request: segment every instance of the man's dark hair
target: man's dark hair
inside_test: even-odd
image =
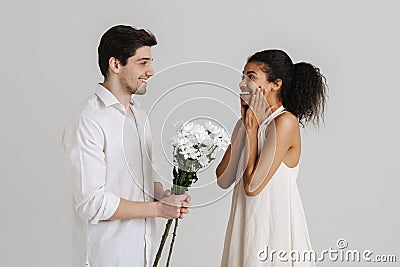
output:
[[[137,49],[144,46],[153,46],[157,44],[156,38],[151,32],[144,29],[137,29],[131,26],[123,25],[116,25],[111,28],[105,32],[101,38],[100,43],[98,47],[98,62],[100,70],[105,79],[107,78],[109,65],[109,58],[114,57],[120,61],[123,66],[126,65],[128,58],[134,55]]]

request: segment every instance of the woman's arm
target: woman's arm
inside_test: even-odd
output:
[[[217,179],[217,183],[220,187],[225,189],[231,186],[231,184],[235,181],[237,168],[243,148],[244,144],[244,140],[246,132],[242,120],[239,120],[236,124],[232,135],[231,142],[222,159],[216,170]]]
[[[275,127],[270,127],[267,129],[268,139],[261,151],[260,155],[258,155],[257,142],[257,135],[254,130],[248,131],[248,141],[246,144],[246,155],[248,158],[247,165],[243,176],[246,195],[251,196],[258,195],[271,179],[284,159],[285,156],[292,146],[294,133],[298,130],[298,121],[289,116],[282,115],[275,120]]]
[[[282,162],[285,156],[293,144],[294,136],[298,130],[298,122],[296,118],[285,114],[275,119],[275,127],[268,127],[266,131],[268,138],[266,143],[262,149],[260,155],[258,155],[258,132],[259,122],[265,118],[266,111],[268,107],[263,94],[258,90],[256,94],[252,99],[250,106],[251,108],[247,111],[245,123],[247,138],[245,148],[245,155],[247,160],[247,164],[243,176],[246,195],[250,196],[254,196],[260,193],[262,189],[266,186]]]

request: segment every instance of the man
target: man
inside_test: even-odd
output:
[[[74,251],[73,266],[110,267],[124,267],[151,266],[158,243],[155,237],[155,218],[160,217],[168,219],[181,218],[188,213],[190,197],[186,195],[174,196],[168,190],[164,192],[161,183],[153,181],[152,143],[146,115],[132,96],[145,94],[147,81],[154,73],[151,64],[152,60],[151,47],[157,44],[155,36],[143,29],[136,29],[130,26],[119,25],[111,28],[102,36],[98,49],[98,61],[101,72],[104,77],[104,82],[98,85],[95,94],[87,100],[83,109],[76,121],[64,131],[63,142],[68,160],[73,171],[73,182],[72,187],[74,210]]]

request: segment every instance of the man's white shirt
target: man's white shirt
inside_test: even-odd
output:
[[[88,99],[78,117],[64,132],[63,142],[68,161],[72,170],[73,229],[73,266],[111,267],[151,266],[153,259],[156,245],[155,234],[155,218],[107,221],[115,212],[120,202],[120,197],[133,201],[153,201],[154,186],[153,181],[154,173],[152,153],[152,141],[149,126],[145,112],[141,110],[138,103],[132,98],[130,107],[135,117],[126,114],[125,107],[119,102],[111,92],[99,84],[95,94]]]

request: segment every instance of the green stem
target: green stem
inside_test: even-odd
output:
[[[153,264],[153,267],[157,267],[160,259],[161,258],[161,254],[164,246],[167,239],[170,228],[172,224],[173,219],[169,219],[171,220],[168,220],[163,234],[162,237],[162,238],[157,254],[155,260]]]
[[[175,223],[172,239],[170,246],[167,262],[166,267],[169,267],[171,255],[172,255],[173,246],[175,241],[176,233],[178,225],[178,218],[175,219]]]
[[[174,179],[172,188],[171,189],[171,193],[177,195],[184,194],[187,188],[191,186],[192,182],[191,180],[193,176],[193,172],[189,172],[181,170],[176,167],[174,167],[173,171],[173,175]],[[155,260],[152,267],[157,267],[161,257],[162,251],[166,242],[172,223],[173,219],[167,220],[167,222],[161,241]],[[173,247],[175,241],[176,233],[178,225],[178,218],[176,218],[175,223],[172,240],[170,246],[168,257],[167,266],[168,267],[172,253]],[[189,179],[189,181],[186,180]]]

